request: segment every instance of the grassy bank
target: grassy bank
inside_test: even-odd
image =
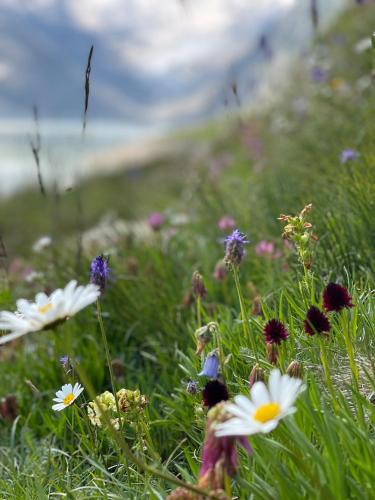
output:
[[[118,373],[117,386],[140,390],[150,401],[141,414],[148,432],[130,424],[123,430],[127,441],[139,456],[191,483],[197,483],[206,415],[200,391],[207,380],[198,376],[202,359],[195,355],[198,322],[196,302],[191,296],[191,275],[196,268],[203,274],[207,293],[200,311],[203,324],[213,321],[220,326],[220,346],[228,360],[222,368],[230,395],[247,394],[249,373],[257,361],[267,374],[271,369],[262,332],[265,322],[276,317],[286,325],[290,335],[280,350],[277,365],[284,372],[293,359],[302,364],[307,388],[298,400],[296,414],[282,422],[274,432],[249,438],[254,451],[250,458],[241,452],[239,470],[232,483],[232,494],[244,499],[351,498],[373,499],[375,445],[373,439],[374,405],[368,400],[374,388],[374,261],[375,225],[373,214],[375,171],[373,148],[374,126],[374,97],[371,85],[372,50],[355,51],[356,42],[372,33],[375,21],[373,4],[346,12],[295,68],[289,91],[275,108],[261,115],[248,117],[243,111],[234,124],[213,135],[202,153],[162,162],[139,171],[88,181],[73,191],[44,199],[39,193],[25,192],[1,203],[1,233],[9,253],[0,308],[13,310],[17,297],[32,298],[35,292],[57,288],[73,278],[86,283],[90,259],[101,252],[111,252],[111,280],[101,303],[112,358],[118,359],[123,373]],[[0,489],[5,498],[164,498],[174,486],[125,461],[109,432],[92,426],[71,407],[58,414],[51,410],[53,394],[67,379],[58,357],[68,353],[79,362],[98,394],[112,389],[94,306],[90,307],[54,331],[34,333],[12,345],[0,346],[1,395],[16,394],[19,418],[13,422],[0,421]],[[215,264],[224,257],[222,241],[226,234],[218,228],[218,219],[229,214],[251,241],[240,269],[240,285],[244,297],[247,332],[240,311],[237,292],[231,272],[221,281],[213,278]],[[332,330],[327,338],[305,335],[303,323],[310,304],[321,305],[321,293],[330,280],[348,287],[355,307],[330,316]],[[310,202],[314,206],[307,216],[318,239],[312,246],[312,263],[307,279],[292,247],[281,240],[282,224],[277,219],[280,213],[295,214]],[[111,210],[126,224],[109,237],[101,225],[94,242],[82,246],[86,232]],[[145,219],[152,211],[163,211],[166,220],[159,231],[145,232],[124,228],[129,221]],[[31,243],[44,233],[52,235],[52,244],[38,253],[30,251]],[[347,331],[353,348],[359,383],[355,378],[348,353]],[[340,162],[342,151],[350,148],[359,153],[358,159]],[[198,394],[189,394],[185,387],[189,379],[200,381]],[[332,384],[331,389],[321,362],[325,352]],[[325,75],[317,80],[310,76],[313,67],[319,67]],[[40,275],[24,281],[28,265]],[[272,244],[266,252],[257,245],[262,239]],[[86,386],[85,401],[91,400]],[[114,228],[114,218],[106,224]],[[206,347],[206,354],[216,345]]]

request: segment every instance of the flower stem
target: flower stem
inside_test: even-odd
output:
[[[151,466],[134,454],[121,434],[114,427],[111,420],[98,400],[97,401],[103,419],[109,432],[123,454],[125,459],[128,459],[144,471],[171,483],[186,489],[204,497],[218,498],[210,496],[209,492],[194,485],[187,483],[170,473],[159,470],[153,466]],[[76,368],[79,375],[91,398],[95,400],[95,392],[92,385],[81,366]]]
[[[114,375],[110,355],[108,342],[105,329],[101,310],[100,299],[98,298],[96,303],[97,307],[97,312],[98,320],[102,336],[102,338],[105,350],[106,358],[110,375],[112,390],[113,394],[115,398],[117,414],[118,415],[120,428],[122,428],[122,424],[123,424],[122,420],[117,396],[117,392]]]
[[[320,357],[322,364],[325,376],[326,384],[332,398],[332,402],[335,412],[336,412],[338,408],[337,406],[336,397],[332,381],[331,376],[330,370],[328,362],[326,348],[325,341],[324,337],[319,339],[320,343]]]
[[[354,387],[359,396],[360,393],[359,376],[358,368],[356,364],[354,350],[352,341],[350,336],[349,327],[349,319],[347,318],[346,311],[343,311],[340,316],[344,338],[346,350],[348,355],[350,367],[352,374],[353,381]],[[362,404],[359,401],[357,406],[358,412],[358,416],[362,423],[364,423],[364,416]]]
[[[238,274],[238,270],[236,266],[232,265],[232,270],[236,287],[237,292],[240,306],[241,315],[243,331],[245,338],[249,338],[257,360],[258,358],[255,344],[253,336],[250,335],[248,320],[246,314],[246,310],[243,297],[241,288]]]
[[[199,329],[202,325],[201,318],[201,298],[202,297],[198,296],[196,298],[196,305],[197,323]]]
[[[215,337],[217,349],[218,349],[220,365],[221,367],[221,372],[224,384],[226,380],[225,365],[225,357],[222,345],[221,333],[217,328]]]

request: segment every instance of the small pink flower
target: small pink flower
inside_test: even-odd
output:
[[[234,218],[228,215],[224,215],[218,222],[218,228],[223,231],[229,231],[233,230],[236,226],[236,222]]]
[[[259,256],[267,255],[272,256],[274,252],[275,248],[274,247],[274,243],[269,241],[263,240],[261,240],[255,247],[255,253]]]
[[[165,220],[165,218],[163,214],[159,212],[155,212],[151,214],[148,219],[148,223],[151,228],[151,229],[155,230],[155,231],[160,229],[160,227],[164,224]]]

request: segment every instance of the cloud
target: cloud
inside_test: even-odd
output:
[[[20,110],[30,107],[30,102],[42,102],[47,114],[69,116],[81,112],[82,76],[89,46],[95,44],[92,78],[91,112],[100,115],[122,116],[141,119],[141,115],[153,117],[177,117],[178,113],[201,116],[222,98],[231,78],[241,78],[238,69],[244,68],[246,86],[249,78],[248,69],[253,62],[254,48],[264,27],[298,0],[0,0],[0,24],[0,81],[4,82],[0,97],[9,101],[9,107]]]
[[[81,29],[104,34],[109,43],[122,62],[131,66],[136,70],[157,76],[179,70],[187,66],[198,69],[206,65],[222,66],[231,60],[256,32],[258,22],[275,10],[292,4],[294,0],[259,0],[252,2],[248,0],[185,0],[184,8],[180,0],[124,0],[68,0],[66,6],[73,20]],[[241,38],[235,36],[236,27],[248,25],[247,34]]]

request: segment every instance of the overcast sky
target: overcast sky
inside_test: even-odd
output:
[[[15,110],[20,114],[30,107],[30,102],[44,100],[46,114],[69,116],[70,109],[78,109],[78,92],[81,100],[82,77],[86,55],[91,40],[95,46],[92,74],[94,78],[92,112],[100,116],[105,108],[109,114],[127,115],[144,113],[146,104],[148,114],[160,120],[172,118],[188,110],[193,114],[209,102],[215,89],[230,70],[231,66],[257,39],[264,23],[273,16],[282,15],[285,10],[295,4],[296,0],[0,0],[0,101],[0,117]],[[55,64],[63,51],[65,59]]]

